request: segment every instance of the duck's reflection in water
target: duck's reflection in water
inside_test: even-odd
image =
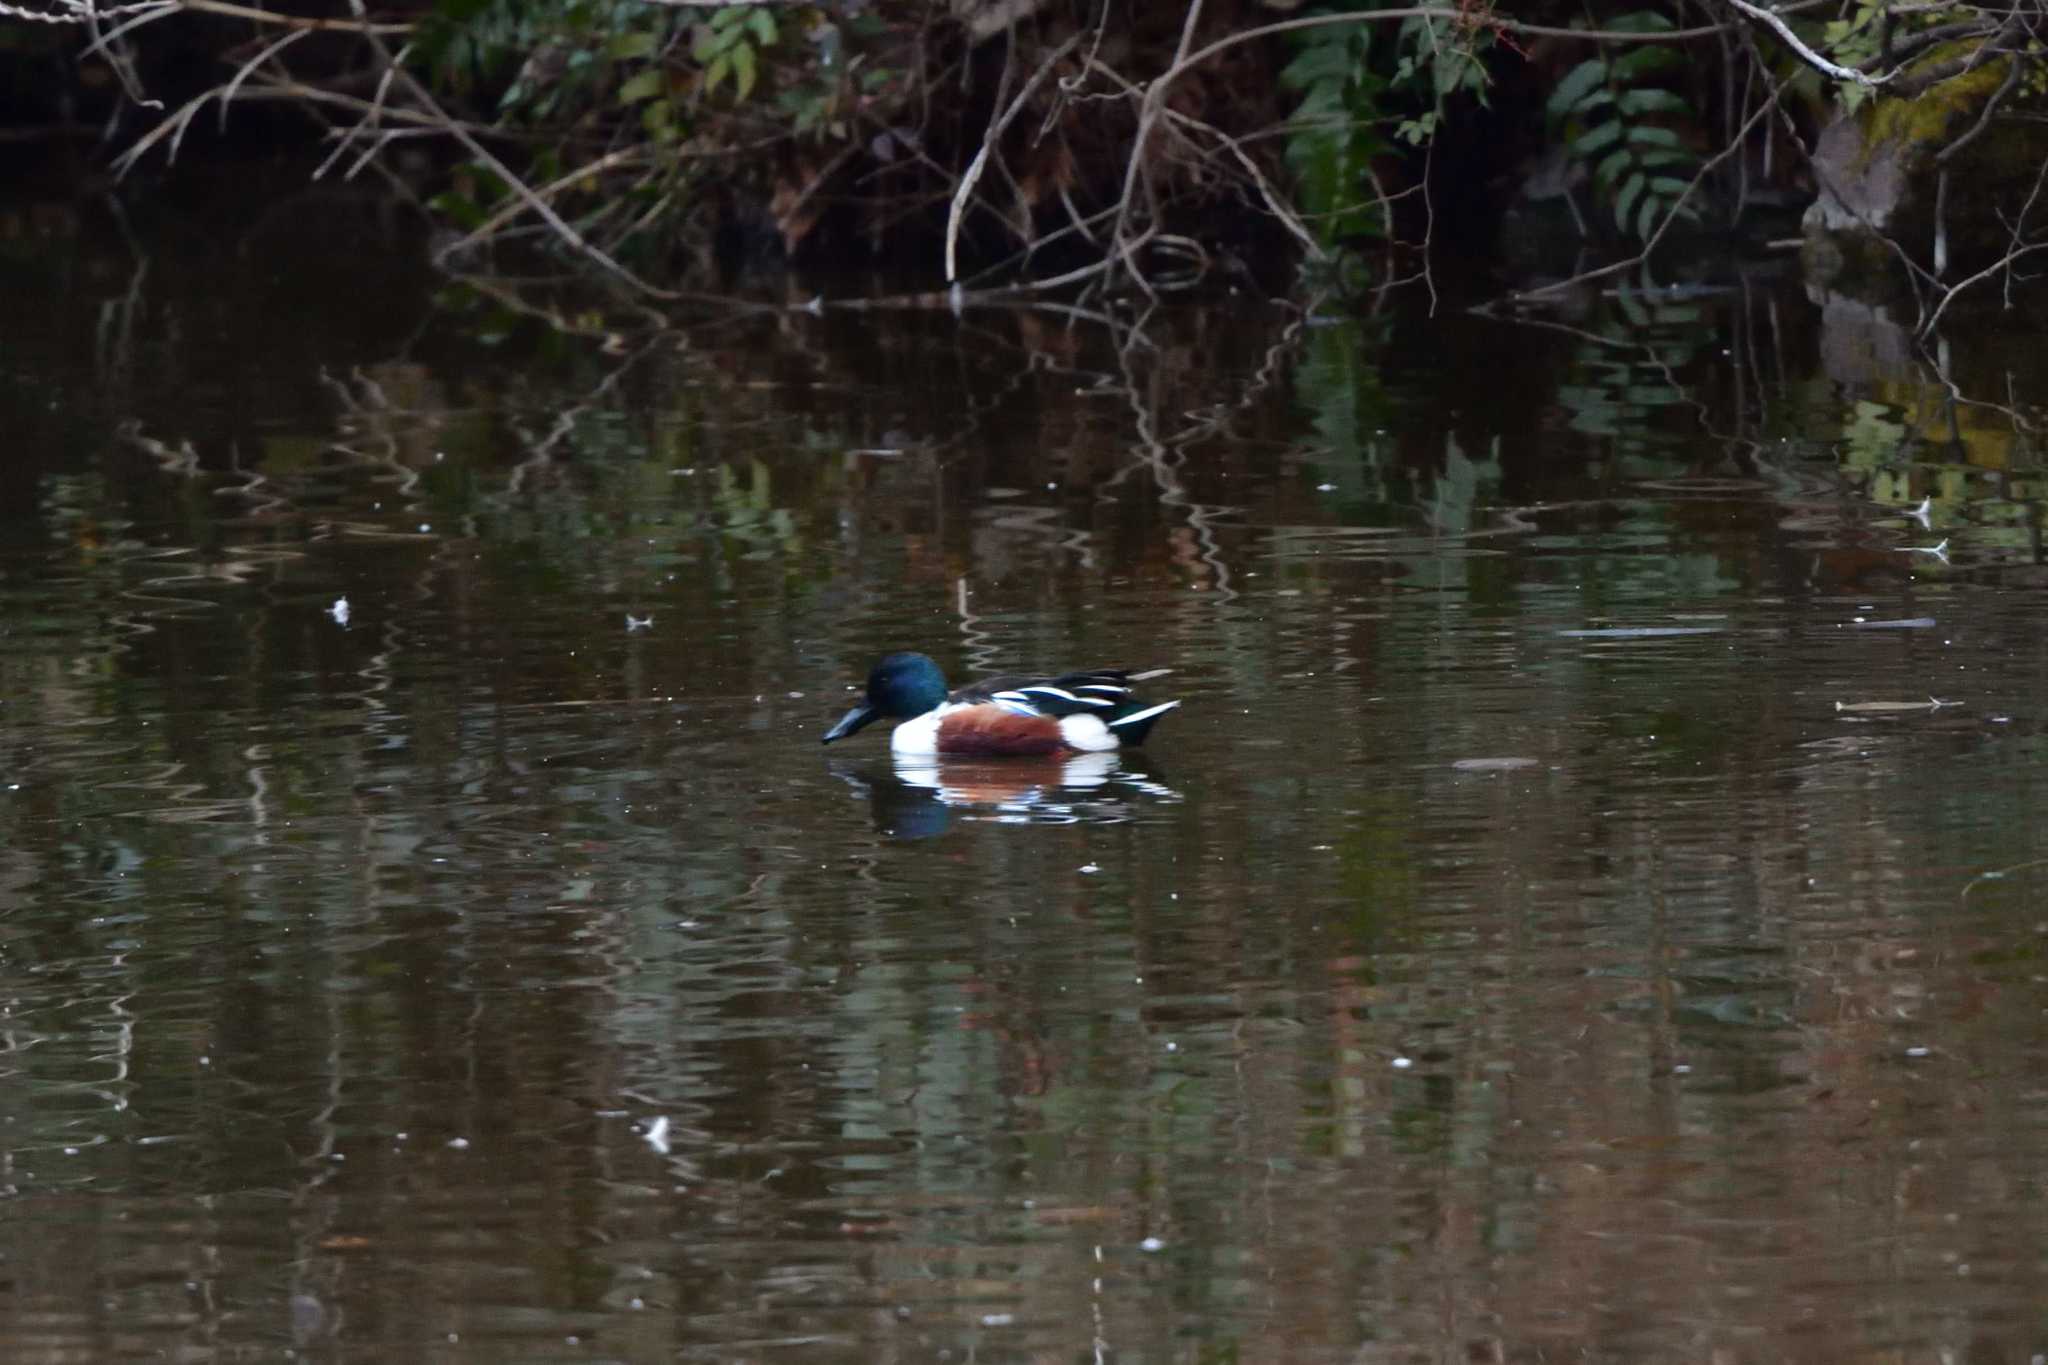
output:
[[[1180,801],[1180,793],[1164,782],[1154,768],[1129,751],[1108,751],[1059,757],[984,759],[893,756],[888,764],[833,765],[832,772],[868,797],[877,830],[891,837],[910,840],[945,832],[955,818],[1025,824],[1113,823],[1132,819],[1145,803]]]

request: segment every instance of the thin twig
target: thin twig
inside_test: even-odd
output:
[[[982,144],[954,192],[949,210],[945,241],[945,279],[949,284],[957,280],[957,249],[959,232],[966,205],[983,173],[994,148],[1001,136],[1031,97],[1057,66],[1079,44],[1082,34],[1076,33],[1049,54],[998,118],[992,120],[984,133]]]

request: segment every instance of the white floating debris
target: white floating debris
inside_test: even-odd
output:
[[[661,1155],[667,1155],[671,1152],[668,1137],[671,1121],[665,1116],[660,1116],[650,1122],[643,1133],[643,1139],[652,1150]]]
[[[1316,486],[1316,490],[1320,492],[1335,492],[1338,486],[1334,483],[1320,483]]]
[[[1077,871],[1084,875],[1093,875],[1099,873],[1101,869],[1098,864],[1091,863],[1080,866]]]
[[[351,610],[349,600],[344,596],[335,600],[326,613],[338,624],[345,626],[349,623]]]
[[[1912,1046],[1905,1049],[1905,1055],[1910,1058],[1923,1058],[1931,1055],[1931,1049],[1925,1046]]]
[[[449,1148],[457,1150],[466,1150],[470,1145],[469,1141],[465,1138],[457,1137],[452,1139],[446,1144]]]
[[[1936,558],[1944,564],[1950,563],[1948,554],[1949,540],[1945,538],[1935,546],[1906,547],[1905,553],[1927,554]]]
[[[1140,1250],[1149,1253],[1155,1253],[1164,1249],[1165,1244],[1163,1239],[1153,1236],[1148,1236],[1139,1243]]]
[[[1478,757],[1456,760],[1450,765],[1455,771],[1510,771],[1540,766],[1539,760],[1530,757],[1516,756]]]
[[[1874,630],[1913,630],[1934,628],[1937,624],[1936,618],[1928,617],[1872,620],[1856,618],[1852,623],[1856,628]]]
[[[1411,1068],[1414,1064],[1411,1058],[1404,1056],[1397,1056],[1392,1059],[1391,1064],[1394,1069],[1403,1070]]]
[[[1909,510],[1907,515],[1915,520],[1924,528],[1929,526],[1932,506],[1931,495],[1923,498],[1919,505]]]
[[[1015,1320],[1014,1315],[1009,1313],[993,1313],[982,1315],[980,1322],[983,1327],[1004,1327],[1012,1325]]]
[[[651,628],[654,621],[653,616],[637,617],[629,612],[625,618],[626,629],[630,632]]]

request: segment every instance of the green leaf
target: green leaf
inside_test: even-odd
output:
[[[1625,116],[1633,117],[1652,114],[1671,114],[1684,115],[1690,111],[1690,105],[1685,99],[1670,91],[1654,87],[1640,87],[1624,91],[1619,98],[1619,110]]]
[[[1573,156],[1583,161],[1605,151],[1622,137],[1624,126],[1620,122],[1609,121],[1601,124],[1584,133],[1572,143],[1570,149]]]
[[[1634,86],[1647,76],[1683,67],[1684,61],[1675,48],[1654,44],[1638,46],[1616,58],[1613,63],[1615,83]]]
[[[1640,10],[1618,17],[1608,26],[1610,31],[1632,33],[1668,32],[1675,26],[1667,16],[1652,10]]]
[[[1629,215],[1636,201],[1648,184],[1648,177],[1639,171],[1630,174],[1624,182],[1616,196],[1614,214],[1617,227],[1627,231]]]
[[[1286,88],[1299,90],[1314,84],[1327,81],[1340,84],[1348,78],[1354,65],[1344,46],[1333,43],[1305,46],[1281,73],[1281,82]]]
[[[731,63],[729,54],[720,54],[709,65],[706,71],[703,89],[707,95],[715,91],[720,82],[729,74]]]
[[[1660,201],[1653,196],[1648,196],[1644,200],[1639,211],[1635,235],[1640,239],[1646,240],[1651,236],[1656,224],[1657,211]]]
[[[1697,157],[1688,150],[1664,148],[1648,148],[1646,149],[1630,149],[1638,162],[1647,167],[1678,165],[1697,165]]]
[[[740,101],[746,100],[754,87],[757,75],[756,60],[756,49],[749,44],[742,42],[735,45],[731,55],[732,65],[736,79],[736,98]]]
[[[722,49],[721,35],[710,25],[699,25],[692,33],[692,57],[700,63],[709,63]]]
[[[656,37],[650,32],[640,31],[621,34],[612,39],[607,48],[609,56],[616,60],[628,60],[652,57],[656,49]]]
[[[470,197],[455,190],[447,190],[429,199],[429,207],[458,227],[466,230],[473,229],[485,219],[484,211]]]
[[[1657,146],[1679,148],[1682,144],[1678,133],[1672,129],[1650,125],[1631,125],[1626,132],[1630,144],[1639,147]]]
[[[1578,110],[1581,100],[1594,89],[1605,87],[1608,75],[1608,64],[1601,58],[1592,58],[1581,63],[1567,74],[1553,90],[1546,102],[1546,114],[1553,120],[1561,119]]]
[[[771,9],[765,5],[751,8],[747,11],[747,26],[752,32],[759,47],[768,47],[775,45],[779,36],[775,20]]]
[[[665,73],[660,67],[650,67],[635,74],[619,86],[618,97],[620,103],[630,105],[654,98],[662,94],[665,88]]]
[[[1602,189],[1610,190],[1621,172],[1637,161],[1637,157],[1632,150],[1624,146],[1611,153],[1600,161],[1593,171],[1595,181]]]

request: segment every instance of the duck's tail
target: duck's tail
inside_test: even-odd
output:
[[[1142,745],[1153,725],[1164,715],[1180,706],[1179,699],[1157,704],[1138,706],[1109,718],[1105,723],[1120,744],[1134,746]]]

